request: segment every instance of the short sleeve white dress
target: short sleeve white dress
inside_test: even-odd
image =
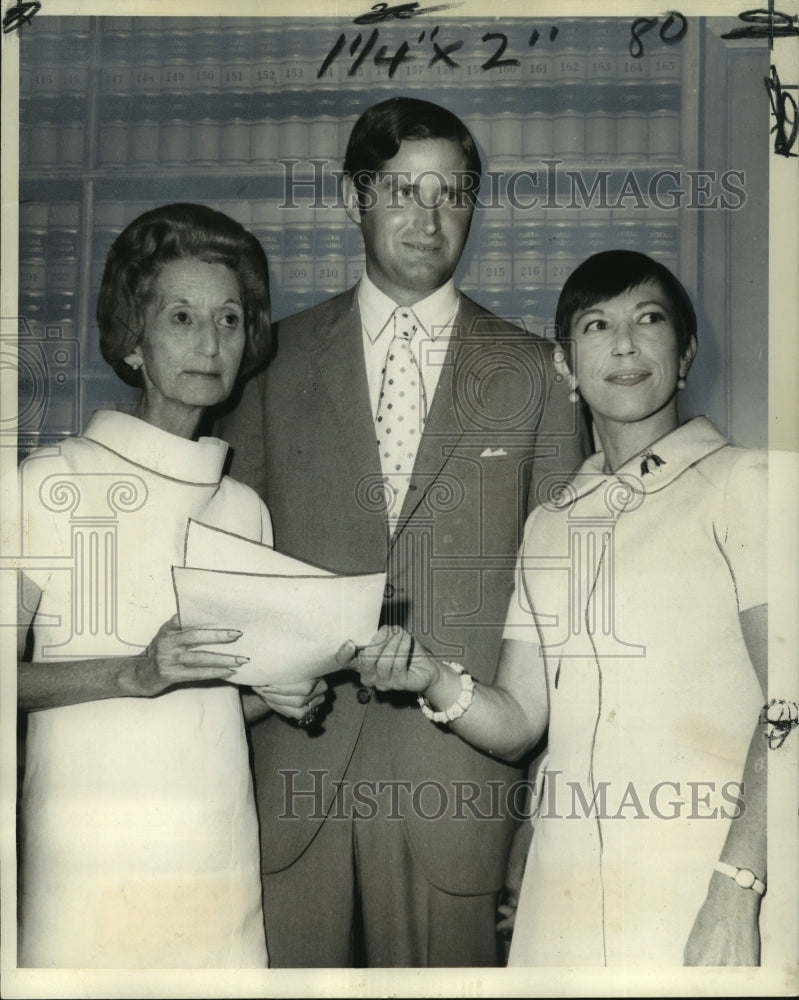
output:
[[[116,698],[33,712],[29,716],[22,804],[19,965],[31,967],[150,968],[266,967],[267,957],[262,916],[257,823],[239,689],[230,683],[210,683],[174,689],[154,698]],[[140,653],[176,609],[170,567],[181,563],[188,517],[271,544],[271,527],[267,510],[255,493],[221,474],[228,446],[215,438],[184,440],[121,412],[96,412],[82,435],[32,453],[20,467],[25,571],[43,593],[34,624],[33,662],[55,662]]]
[[[536,509],[529,518],[505,636],[543,645],[549,701],[548,757],[515,927],[510,956],[512,965],[682,965],[683,951],[731,822],[746,804],[740,778],[763,697],[740,630],[738,613],[766,602],[767,454],[732,447],[706,417],[682,425],[614,474],[603,473],[604,456],[589,457],[559,498]]]

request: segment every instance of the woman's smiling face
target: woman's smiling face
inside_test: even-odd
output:
[[[570,330],[574,348],[574,371],[580,391],[600,429],[608,423],[632,423],[650,420],[665,433],[676,423],[676,392],[678,379],[686,374],[695,349],[695,342],[681,357],[674,313],[658,281],[648,280],[606,301],[598,302],[574,315]]]

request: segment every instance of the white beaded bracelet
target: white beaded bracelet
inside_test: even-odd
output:
[[[423,695],[419,696],[417,700],[426,718],[437,723],[447,724],[462,717],[473,701],[474,679],[467,673],[462,665],[454,661],[442,661],[444,666],[450,667],[460,675],[461,683],[461,693],[453,705],[445,711],[434,711],[429,705]]]

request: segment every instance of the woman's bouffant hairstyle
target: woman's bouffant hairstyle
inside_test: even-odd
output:
[[[474,176],[469,189],[469,196],[473,201],[476,197],[481,173],[481,160],[475,141],[465,124],[452,112],[431,102],[415,98],[395,97],[381,102],[367,109],[354,125],[347,146],[343,167],[344,173],[351,176],[357,190],[362,191],[367,183],[373,183],[376,176],[397,153],[404,140],[440,139],[452,140],[460,146],[466,161],[467,171]]]
[[[208,263],[223,263],[237,275],[242,298],[246,341],[238,379],[242,379],[268,361],[272,347],[267,259],[258,240],[240,224],[224,214],[204,205],[181,203],[158,207],[139,216],[116,238],[107,257],[98,299],[97,316],[103,357],[127,384],[137,387],[143,387],[142,371],[134,371],[123,359],[130,354],[143,332],[144,312],[156,277],[165,263],[186,258],[196,258]]]
[[[688,293],[679,281],[665,265],[642,253],[624,250],[612,250],[594,254],[579,265],[564,283],[557,305],[555,320],[558,338],[566,342],[570,339],[572,322],[576,314],[634,288],[649,280],[656,281],[660,286],[672,310],[677,334],[680,355],[684,354],[697,334],[697,321],[695,311]]]

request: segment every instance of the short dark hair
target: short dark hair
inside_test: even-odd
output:
[[[344,172],[352,177],[357,190],[362,191],[366,180],[373,181],[376,175],[398,153],[401,143],[406,140],[445,139],[455,141],[464,153],[467,171],[474,176],[468,192],[472,200],[476,197],[482,167],[479,153],[473,137],[464,123],[452,112],[431,102],[410,97],[393,97],[370,107],[362,114],[353,127],[348,143],[343,166]]]
[[[240,224],[221,212],[202,204],[178,203],[155,208],[144,213],[131,222],[115,240],[108,254],[98,299],[97,316],[103,357],[124,381],[136,387],[143,386],[142,371],[135,371],[123,360],[131,353],[143,331],[143,314],[155,279],[165,262],[186,258],[197,258],[205,262],[225,264],[237,275],[242,297],[246,342],[238,379],[242,379],[268,360],[271,350],[270,304],[267,260],[259,241]]]
[[[649,280],[655,281],[659,284],[673,311],[680,355],[684,354],[697,334],[697,323],[695,311],[688,293],[676,277],[665,265],[642,253],[624,250],[611,250],[595,254],[583,261],[567,278],[560,293],[555,318],[558,338],[566,342],[570,339],[572,322],[575,314],[589,308],[599,302],[604,302]]]

